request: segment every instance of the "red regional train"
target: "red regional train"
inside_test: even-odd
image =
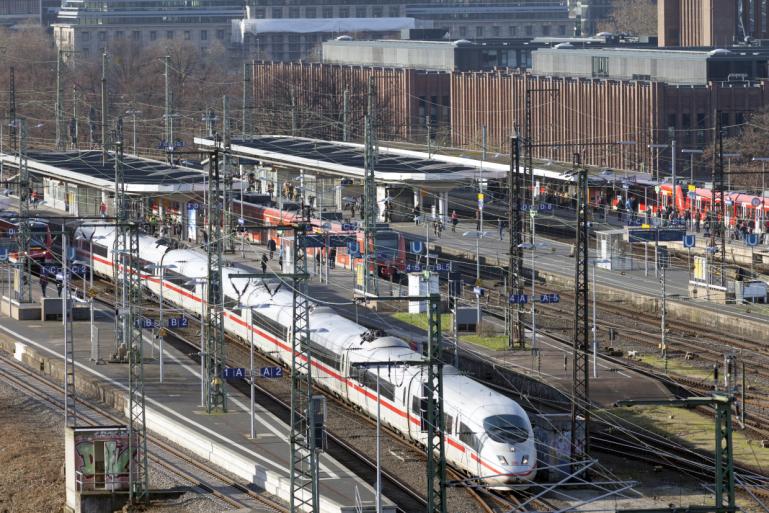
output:
[[[733,227],[738,220],[751,220],[758,224],[769,220],[769,198],[764,198],[742,192],[724,192],[726,222]],[[705,219],[707,213],[711,211],[713,200],[712,190],[707,188],[695,188],[692,195],[680,185],[676,185],[676,203],[675,208],[680,212],[688,210],[694,213],[699,211],[701,219]],[[661,206],[672,204],[672,184],[661,184],[659,192]],[[715,202],[716,206],[720,208],[720,195],[716,195]]]

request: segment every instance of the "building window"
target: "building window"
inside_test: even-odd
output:
[[[360,18],[364,18],[367,17],[367,8],[365,7],[356,7],[355,14],[356,12],[356,17]]]
[[[135,41],[140,41],[141,39],[141,32],[139,31],[132,31],[132,39]]]
[[[549,36],[551,31],[551,27],[549,25],[546,25],[542,26],[542,35],[545,36]]]
[[[116,40],[117,39],[122,39],[123,37],[123,31],[116,31],[114,36]]]
[[[508,32],[509,36],[517,36],[517,26],[509,26],[508,28]]]
[[[322,17],[325,18],[333,18],[333,8],[331,7],[324,7],[322,10]]]
[[[83,56],[86,58],[88,58],[90,55],[90,49],[88,48],[83,48],[82,51]]]
[[[264,19],[265,17],[265,9],[263,8],[259,8],[261,9],[255,9],[254,12],[254,18],[259,19]]]
[[[500,27],[498,26],[492,26],[492,33],[493,37],[500,37]]]
[[[221,30],[217,30],[216,36],[218,40],[224,40],[225,36],[225,31],[220,29]]]
[[[317,14],[316,13],[316,8],[314,7],[306,7],[305,10],[305,17],[308,18],[316,18]]]
[[[397,6],[390,6],[389,9],[389,17],[400,17],[400,8]]]
[[[174,31],[170,30],[169,29],[166,33],[166,38],[170,40],[174,38]]]
[[[208,35],[207,30],[201,30],[200,37],[201,40],[204,41],[208,40]]]
[[[372,17],[377,18],[379,18],[383,16],[383,11],[382,7],[378,6],[376,6],[372,8]]]
[[[593,56],[592,59],[592,77],[609,77],[609,61],[608,57],[597,57]]]
[[[184,32],[184,40],[191,40],[191,31],[187,30],[185,31]]]
[[[667,126],[669,131],[672,131],[676,129],[676,114],[670,114],[668,115]]]
[[[460,37],[466,37],[466,33],[467,31],[465,26],[460,26],[459,29],[459,33]]]
[[[348,7],[340,7],[338,13],[339,11],[339,17],[342,18],[346,18],[350,16],[350,11]]]
[[[150,31],[149,35],[150,39],[150,41],[156,41],[157,37],[157,32],[155,31]]]
[[[484,27],[482,26],[477,26],[476,29],[476,37],[480,38],[484,37]]]
[[[300,11],[299,7],[294,6],[290,7],[289,8],[288,18],[299,18],[300,16]]]
[[[565,36],[566,34],[566,26],[564,25],[559,25],[558,28],[558,34],[561,36]]]
[[[90,33],[88,32],[84,32],[80,35],[82,35],[82,41],[87,42],[85,41],[90,41]]]
[[[527,25],[526,27],[525,25],[525,35],[528,36],[532,36],[533,34],[533,28],[531,25]]]
[[[283,16],[283,11],[282,7],[273,7],[271,13],[272,11],[272,18],[282,18]]]

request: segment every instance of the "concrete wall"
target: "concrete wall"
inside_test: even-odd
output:
[[[455,65],[455,47],[449,43],[422,43],[356,42],[332,41],[323,44],[323,62],[331,64],[370,65],[377,66],[414,68],[419,69],[452,71]]]

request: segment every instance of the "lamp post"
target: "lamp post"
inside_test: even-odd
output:
[[[462,234],[463,237],[474,238],[476,239],[476,286],[480,286],[480,260],[479,256],[480,244],[480,239],[491,235],[491,232],[485,232],[481,230],[474,230],[470,231],[467,231]],[[476,294],[476,304],[477,326],[480,326],[481,318],[480,294]]]
[[[531,314],[532,324],[531,347],[532,359],[538,355],[538,351],[536,333],[535,293],[535,254],[537,249],[542,249],[549,246],[545,243],[528,243],[521,243],[518,247],[524,250],[529,250],[531,258],[530,262],[531,270]]]
[[[132,116],[133,132],[133,154],[137,156],[137,130],[136,119],[137,115],[142,114],[142,111],[136,110],[132,108],[126,111],[125,114]]]
[[[655,153],[656,154],[655,161],[656,183],[660,183],[660,168],[659,164],[660,150],[665,149],[669,146],[666,144],[650,144],[646,146],[651,149],[656,150]],[[657,206],[659,209],[659,193],[657,193]]]
[[[765,194],[765,165],[768,160],[769,162],[769,157],[753,157],[751,161],[757,162],[761,162],[761,191],[760,195],[761,199],[761,203],[760,208],[761,208],[760,225],[760,233],[764,234],[765,210],[764,200]]]
[[[205,310],[206,304],[205,299],[206,295],[205,286],[208,279],[204,277],[200,277],[187,281],[186,284],[193,286],[201,285],[201,295],[200,342],[200,403],[201,407],[205,407],[206,403],[205,392],[206,383],[205,364],[205,336],[204,331],[205,317]]]
[[[154,264],[150,264],[145,267],[146,270],[151,271],[159,271],[159,325],[158,336],[159,358],[159,382],[163,384],[164,374],[164,361],[163,350],[165,326],[164,323],[164,297],[163,293],[164,289],[164,279],[165,269],[174,269],[178,266],[174,264],[163,264],[163,261],[170,248],[168,248],[161,257],[159,265]]]
[[[681,153],[689,155],[690,159],[690,183],[694,184],[694,156],[703,154],[703,150],[699,149],[681,149]]]
[[[637,144],[636,141],[628,140],[619,140],[621,141],[616,141],[615,144],[621,146],[633,146]],[[622,158],[622,164],[623,170],[625,174],[625,178],[627,181],[628,174],[627,167],[626,169],[625,162],[624,153],[623,151]]]
[[[741,153],[736,152],[734,153],[723,153],[723,157],[727,158],[727,189],[731,191],[731,162],[733,158],[737,159],[741,158]]]

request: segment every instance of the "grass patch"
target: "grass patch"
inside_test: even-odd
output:
[[[712,372],[711,370],[695,366],[691,364],[679,357],[668,359],[668,373],[691,379],[700,380],[707,380],[712,379]],[[663,358],[656,354],[645,354],[638,357],[637,360],[643,363],[651,366],[661,371],[664,371],[665,365]]]
[[[715,446],[714,419],[691,410],[667,406],[638,406],[634,407],[614,408],[607,411],[633,424],[670,439],[682,441],[697,449],[713,453]],[[769,449],[765,449],[760,446],[760,442],[746,438],[744,434],[739,428],[736,416],[733,416],[734,429],[733,434],[734,456],[735,462],[764,470],[769,469]]]
[[[460,337],[461,342],[477,345],[493,350],[504,350],[508,349],[508,337],[504,335],[492,334],[462,334]],[[392,318],[423,330],[427,330],[427,314],[415,314],[403,312],[392,313]],[[453,316],[450,314],[441,314],[441,320],[442,332],[446,334],[451,334],[453,330]]]

